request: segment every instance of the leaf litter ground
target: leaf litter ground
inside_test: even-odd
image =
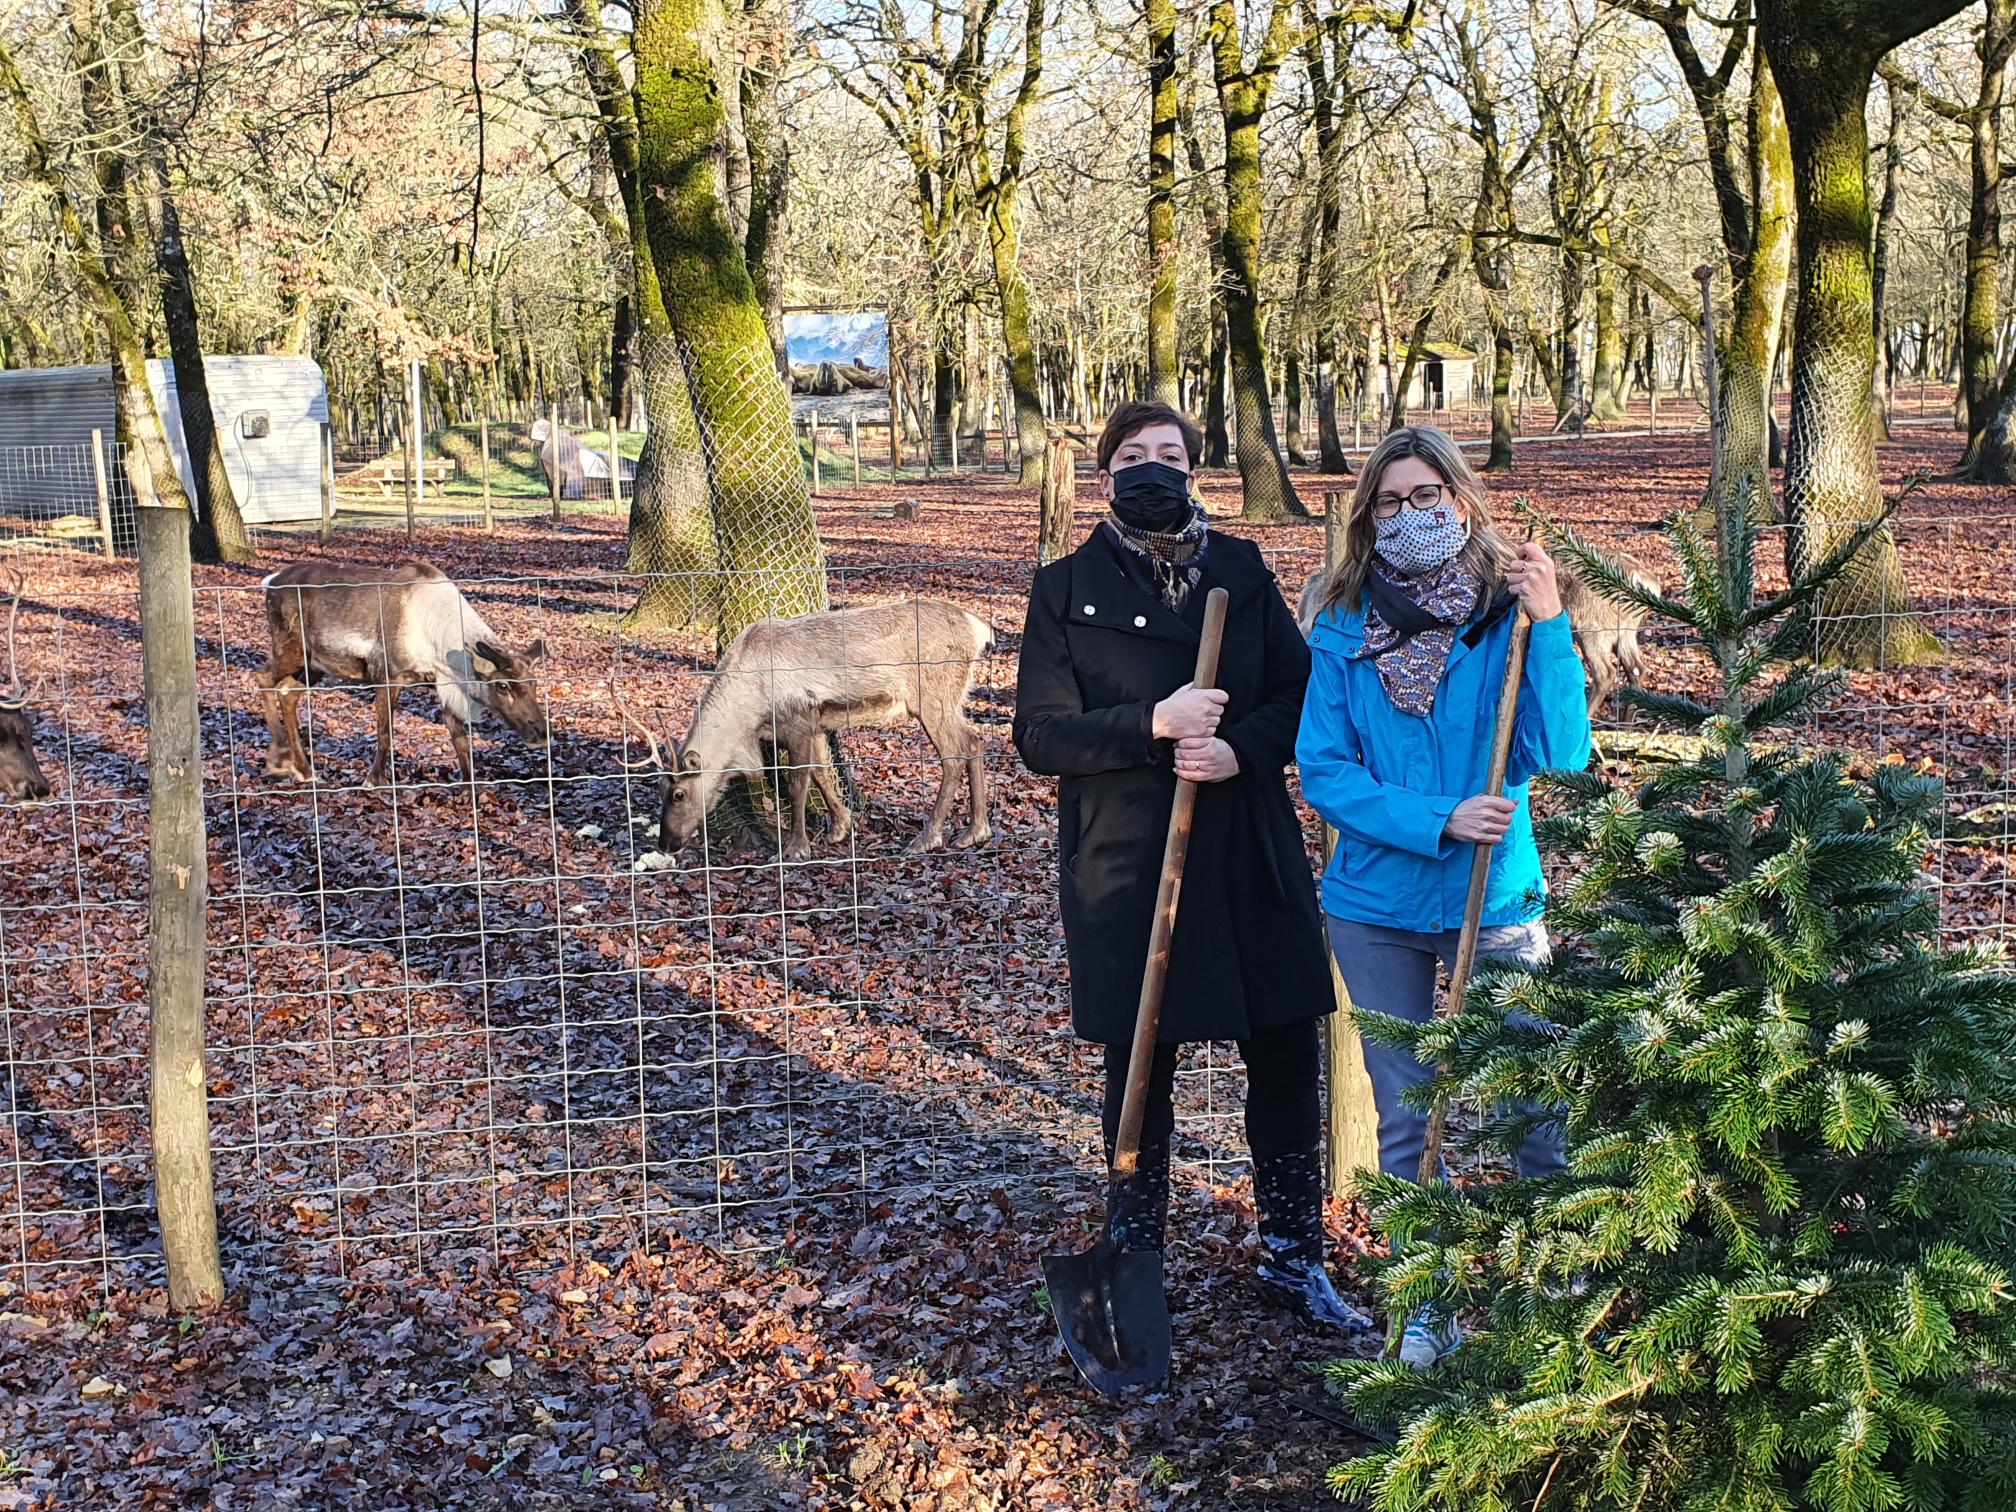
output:
[[[906,858],[937,776],[915,731],[852,733],[847,757],[870,807],[856,842],[789,869],[745,836],[698,864],[649,871],[650,781],[621,773],[623,730],[605,689],[614,663],[634,711],[669,729],[690,717],[707,648],[687,637],[625,632],[620,523],[581,517],[424,538],[421,554],[456,576],[506,637],[547,637],[556,741],[550,759],[495,731],[479,737],[479,791],[458,784],[422,694],[400,716],[398,785],[367,789],[369,704],[340,691],[312,701],[322,781],[312,792],[262,776],[260,575],[314,543],[273,536],[258,567],[197,573],[211,854],[210,1081],[231,1302],[196,1320],[168,1311],[148,1209],[145,1118],[145,743],[131,565],[36,558],[21,630],[24,660],[51,683],[39,726],[58,801],[0,813],[0,988],[11,1068],[0,1171],[0,1507],[1317,1507],[1323,1470],[1355,1445],[1310,1373],[1337,1346],[1302,1336],[1241,1288],[1254,1257],[1234,1055],[1199,1052],[1181,1086],[1185,1166],[1171,1229],[1177,1370],[1168,1392],[1114,1408],[1089,1396],[1070,1373],[1037,1290],[1039,1255],[1087,1241],[1099,1199],[1091,1059],[1070,1041],[1053,890],[1053,789],[1018,768],[1006,736],[1034,521],[1029,493],[996,475],[829,491],[820,508],[840,603],[928,592],[985,614],[1001,640],[973,701],[988,738],[997,836],[983,852]],[[2007,491],[1939,483],[1910,500],[1898,530],[1914,595],[1950,651],[1938,667],[1861,673],[1814,737],[1945,774],[1963,814],[1937,856],[1949,926],[1969,935],[2007,931],[2016,525]],[[1651,524],[1701,487],[1700,438],[1590,438],[1523,450],[1512,492],[1673,576]],[[1321,559],[1318,525],[1252,528],[1291,594]],[[1333,1263],[1348,1287],[1369,1235],[1356,1208],[1332,1202]],[[1887,477],[1945,459],[1951,441],[1921,428],[1884,450]],[[355,529],[336,549],[372,565],[406,556],[402,537]],[[1660,636],[1651,682],[1685,688],[1702,668]],[[1230,511],[1235,483],[1214,476],[1206,495]]]

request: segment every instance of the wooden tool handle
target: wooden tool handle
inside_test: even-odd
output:
[[[1506,667],[1499,700],[1484,793],[1492,797],[1503,794],[1516,715],[1518,693],[1531,630],[1531,620],[1523,606],[1517,610],[1510,637]],[[1460,1011],[1474,965],[1493,845],[1480,841],[1475,847],[1457,953],[1451,968],[1449,991],[1441,1011],[1446,1015]],[[1423,1183],[1436,1179],[1446,1124],[1446,1102],[1438,1098],[1430,1112],[1417,1180]]]
[[[1171,811],[1129,1062],[1128,1076],[1113,1158],[1114,1174],[1129,1176],[1136,1169],[1148,1087],[1159,1029],[1160,1011],[1195,804],[1197,783],[1179,778]],[[1228,602],[1226,589],[1213,587],[1208,594],[1193,684],[1199,690],[1215,686]]]

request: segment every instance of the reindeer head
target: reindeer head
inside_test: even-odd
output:
[[[550,737],[550,719],[538,691],[533,664],[547,655],[543,637],[521,651],[486,640],[476,640],[471,648],[476,659],[475,668],[480,678],[483,703],[521,737],[544,744]]]
[[[0,685],[0,794],[16,799],[36,799],[48,797],[51,788],[37,760],[33,745],[33,725],[27,709],[32,695],[20,677],[15,646],[15,630],[23,579],[17,571],[12,575],[12,591],[6,626],[7,674],[5,683]]]
[[[622,761],[625,768],[658,770],[663,776],[657,849],[669,853],[683,849],[698,839],[728,773],[723,764],[705,760],[687,744],[671,741],[671,759],[667,761],[656,734],[630,712],[618,693],[613,675],[609,684],[612,701],[622,720],[636,730],[647,747],[648,757],[642,762]]]

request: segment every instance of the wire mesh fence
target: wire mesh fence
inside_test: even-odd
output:
[[[0,446],[0,553],[52,550],[82,550],[100,554],[131,553],[134,543],[133,496],[121,464],[124,449],[107,438],[96,442]]]
[[[820,576],[833,607],[942,598],[993,627],[967,706],[984,736],[994,834],[983,846],[910,855],[944,772],[920,727],[859,724],[840,736],[860,811],[846,840],[814,832],[809,857],[785,859],[776,798],[754,805],[752,827],[706,832],[679,854],[658,833],[662,789],[623,710],[666,740],[689,729],[716,660],[708,634],[621,629],[658,575],[569,566],[460,575],[463,598],[505,650],[546,639],[534,676],[552,725],[550,743],[485,726],[465,781],[432,690],[408,692],[392,720],[389,780],[372,785],[375,677],[316,685],[301,699],[314,782],[267,773],[267,595],[250,575],[202,572],[195,592],[211,869],[208,1035],[213,1137],[227,1263],[343,1275],[542,1268],[649,1249],[668,1234],[753,1249],[800,1224],[874,1213],[896,1193],[1047,1192],[1097,1170],[1096,1059],[1069,1037],[1049,784],[1020,769],[1007,736],[1028,566],[993,554],[865,553],[858,544]],[[125,570],[85,561],[29,585],[18,636],[50,798],[0,807],[0,1278],[24,1285],[108,1286],[158,1275],[147,1129],[146,775],[135,596]],[[2012,937],[2010,745],[2016,734],[2016,517],[1911,520],[1896,529],[1922,621],[1951,651],[1939,666],[1869,672],[1806,733],[1866,761],[1925,762],[1948,779],[1953,798],[1928,862],[1953,932]],[[1239,1173],[1243,1076],[1231,1046],[1200,1047],[1179,1078],[1179,1156],[1211,1181]],[[1646,631],[1647,680],[1684,688],[1701,672],[1674,638]],[[1283,586],[1303,583],[1321,558],[1316,541],[1282,537],[1272,561]],[[903,666],[841,646],[848,665],[902,674]]]

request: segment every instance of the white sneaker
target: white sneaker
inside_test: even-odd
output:
[[[1426,1371],[1459,1348],[1462,1342],[1462,1333],[1456,1317],[1430,1305],[1416,1312],[1404,1326],[1399,1354],[1400,1360],[1414,1371]]]

